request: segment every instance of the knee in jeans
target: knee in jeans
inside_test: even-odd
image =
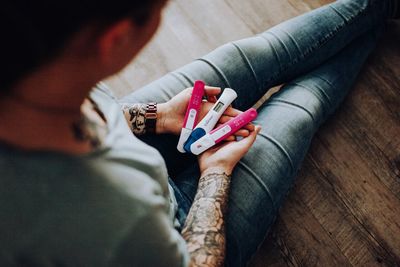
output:
[[[315,130],[316,126],[315,116],[310,113],[311,112],[306,112],[302,109],[300,109],[296,112],[293,112],[291,118],[288,128],[289,128],[288,134],[289,132],[293,137],[293,138],[297,139],[301,138],[303,136],[309,136],[313,134]]]
[[[323,98],[319,96],[315,89],[309,87],[301,86],[296,85],[296,86],[289,85],[284,88],[275,96],[270,100],[271,104],[279,106],[282,108],[282,112],[286,113],[288,117],[287,119],[291,121],[293,120],[294,125],[308,126],[305,128],[314,128],[320,124],[324,117],[329,104]]]

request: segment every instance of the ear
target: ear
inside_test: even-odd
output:
[[[130,46],[133,35],[134,30],[134,26],[131,20],[127,19],[124,19],[113,24],[105,30],[98,40],[98,55],[101,62],[103,64],[106,66],[110,66],[114,64],[118,60],[118,56],[125,50],[126,55],[126,49]]]

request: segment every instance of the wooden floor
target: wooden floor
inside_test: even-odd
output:
[[[281,211],[280,217],[250,266],[400,266],[400,42],[400,23],[394,23],[367,64],[355,87],[335,116],[325,124],[316,136],[294,188]],[[163,24],[155,39],[127,69],[108,82],[119,95],[123,95],[208,52],[225,42],[253,35],[285,20],[330,2],[319,0],[173,0],[166,10]]]

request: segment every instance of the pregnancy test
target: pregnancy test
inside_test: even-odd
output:
[[[197,123],[198,115],[200,110],[205,89],[205,83],[202,81],[196,81],[192,93],[191,98],[188,105],[183,124],[177,148],[181,153],[185,153],[184,146],[185,143],[189,137]]]
[[[218,100],[203,119],[199,123],[190,135],[187,141],[184,146],[185,151],[189,153],[192,152],[190,148],[192,144],[211,131],[215,126],[225,111],[237,97],[236,92],[232,89],[226,88]]]
[[[232,119],[227,122],[204,136],[192,144],[190,148],[193,154],[198,155],[202,153],[213,146],[228,138],[228,137],[232,135],[252,121],[257,117],[257,111],[253,108],[252,108]]]

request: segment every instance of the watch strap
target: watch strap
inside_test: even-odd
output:
[[[157,116],[157,103],[151,102],[146,105],[146,112],[145,116],[146,120],[145,119],[146,128],[146,132],[149,133],[155,133],[156,128]]]

